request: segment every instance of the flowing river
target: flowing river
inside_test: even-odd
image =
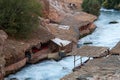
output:
[[[103,46],[111,48],[115,46],[116,45],[119,40],[120,42],[120,12],[112,10],[101,9],[101,14],[98,19],[95,23],[97,26],[96,30],[92,34],[85,37],[80,40],[79,40],[78,44],[81,45],[83,45],[84,42],[90,42],[94,43],[90,45],[99,46]],[[31,65],[24,68],[15,74],[12,74],[8,76],[8,77],[4,79],[6,80],[10,80],[10,78],[17,78],[19,80],[60,80],[60,78],[61,78],[67,74],[68,74],[73,71],[72,70],[74,66],[73,60],[73,56],[70,57],[69,57],[62,59],[63,60],[57,62],[53,60],[49,60],[41,62],[40,63]],[[116,21],[119,23],[114,24],[110,24],[108,23],[112,21]],[[87,59],[86,56],[83,61]]]
[[[94,33],[92,33],[92,34],[85,37],[80,40],[79,40],[78,44],[81,45],[85,42],[91,42],[94,43],[90,45],[97,46],[103,46],[111,48],[115,46],[117,43],[118,42],[120,41],[120,13],[119,11],[115,11],[111,9],[112,10],[107,10],[102,8],[101,10],[101,14],[98,19],[95,23],[97,26],[97,27]],[[113,24],[109,24],[109,22],[114,22],[112,21],[116,21],[119,23]]]

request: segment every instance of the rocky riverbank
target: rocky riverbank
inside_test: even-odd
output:
[[[70,0],[72,1],[64,0],[40,0],[43,6],[43,14],[44,14],[42,18],[40,16],[40,26],[37,31],[34,31],[30,39],[26,40],[19,40],[11,39],[9,36],[7,39],[7,35],[3,30],[0,34],[1,35],[0,38],[1,42],[0,49],[1,69],[1,80],[2,80],[2,76],[4,76],[15,72],[21,68],[27,64],[25,63],[35,63],[39,61],[40,60],[48,58],[48,54],[52,54],[56,53],[61,50],[66,49],[65,52],[70,52],[73,48],[74,45],[76,45],[77,41],[79,38],[79,37],[90,33],[94,30],[96,26],[92,23],[97,19],[97,17],[86,13],[81,11],[81,7],[78,5],[82,3],[82,0]],[[56,42],[60,41],[62,42],[67,41],[61,45],[58,43]],[[55,38],[60,39],[56,41],[55,41],[56,39]],[[53,40],[54,38],[55,40]],[[3,48],[4,46],[4,50]],[[46,6],[47,5],[49,6]],[[2,53],[4,54],[1,54]]]
[[[68,75],[67,75],[63,78],[60,80],[119,80],[120,78],[120,70],[119,68],[120,64],[119,60],[120,62],[120,55],[119,57],[120,53],[119,49],[120,47],[120,41],[114,48],[109,51],[108,52],[108,53],[106,57],[104,56],[100,58],[93,58],[93,60],[89,60],[88,62],[84,64],[85,65],[81,67],[77,67],[77,70]],[[85,53],[84,55],[86,55]],[[87,54],[87,51],[86,52]]]

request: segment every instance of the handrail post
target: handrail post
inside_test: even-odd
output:
[[[74,69],[75,67],[75,54],[74,56]]]
[[[82,55],[80,59],[81,61],[81,66],[82,64]]]

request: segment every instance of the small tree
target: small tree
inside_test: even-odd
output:
[[[108,9],[116,9],[120,10],[120,0],[105,0],[103,4],[103,8],[104,7]]]
[[[38,16],[41,16],[41,5],[38,1],[37,3],[37,0],[0,0],[0,28],[4,30],[11,36],[21,38],[25,38],[38,26],[39,22]]]
[[[104,7],[108,9],[114,8],[114,6],[115,4],[113,0],[105,0],[103,4],[103,8]]]
[[[97,0],[84,0],[82,5],[83,11],[84,11],[91,14],[99,16],[97,15],[99,15],[99,11],[101,6],[100,2]]]

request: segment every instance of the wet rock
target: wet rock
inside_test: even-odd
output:
[[[86,77],[81,76],[75,79],[78,80],[89,80],[85,78]]]
[[[94,77],[92,75],[88,73],[89,74],[85,74],[78,77],[77,80],[90,80],[87,78]]]
[[[14,78],[10,78],[10,80],[18,80],[20,79]]]
[[[24,80],[34,80],[31,78],[27,78]]]
[[[111,21],[111,22],[108,23],[110,24],[117,24],[119,22],[115,21]]]
[[[85,42],[83,44],[85,45],[90,44],[94,44],[91,42]]]

